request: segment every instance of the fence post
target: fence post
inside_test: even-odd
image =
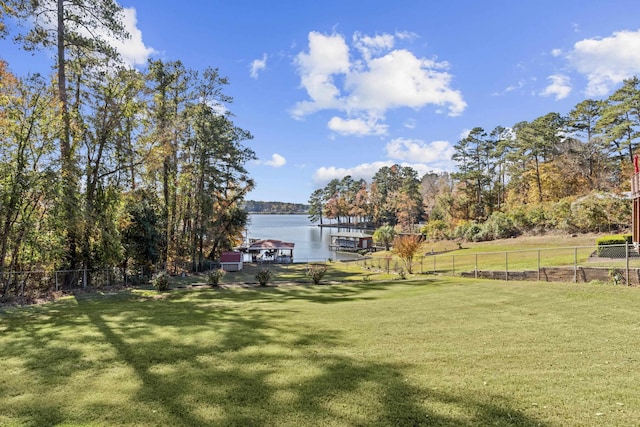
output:
[[[506,279],[504,280],[508,281],[509,278],[508,273],[509,272],[508,267],[508,252],[505,252],[505,273]]]
[[[630,285],[629,280],[629,243],[627,242],[625,242],[625,246],[626,264],[626,283],[628,287]]]
[[[540,281],[541,277],[541,251],[539,248],[537,251],[537,280]]]
[[[21,285],[21,297],[23,304],[24,302],[24,279],[20,281]]]
[[[476,280],[478,277],[478,255],[476,252],[475,257],[475,269],[474,274]]]
[[[433,272],[435,275],[436,271],[436,255],[433,255]]]
[[[455,275],[455,255],[452,255],[452,275]]]
[[[577,263],[578,265],[577,258],[577,247],[574,247],[574,283],[577,283],[578,275],[577,273],[578,269]]]

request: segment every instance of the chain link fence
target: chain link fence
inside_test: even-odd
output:
[[[640,254],[634,245],[617,245],[547,248],[492,252],[474,252],[463,249],[445,253],[426,253],[415,256],[409,266],[397,256],[372,256],[340,261],[367,272],[383,272],[403,275],[407,273],[452,275],[466,277],[511,280],[584,282],[598,281],[629,285],[640,285]],[[0,301],[13,301],[24,303],[54,292],[123,285],[141,284],[149,278],[140,274],[126,274],[118,267],[98,270],[78,270],[11,272],[0,273]],[[308,258],[295,263],[327,263],[329,259]],[[207,271],[218,266],[211,264],[202,269]],[[287,268],[287,264],[282,264],[280,268]],[[292,269],[296,264],[289,264]]]
[[[47,271],[13,271],[0,273],[0,301],[16,301],[21,303],[34,300],[43,296],[56,292],[77,290],[87,288],[98,288],[117,285],[135,281],[137,276],[125,276],[120,268],[111,268],[96,270],[69,270]]]
[[[587,282],[596,281],[635,285],[640,284],[640,255],[634,245],[617,245],[547,248],[543,248],[493,252],[467,252],[463,249],[447,253],[426,253],[413,257],[410,268],[413,274],[438,274],[468,277],[508,280],[522,280]],[[397,273],[409,270],[409,266],[396,257],[370,257],[356,262],[364,268]]]

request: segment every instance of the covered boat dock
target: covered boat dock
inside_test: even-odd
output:
[[[373,239],[372,235],[359,232],[338,232],[340,233],[331,234],[330,250],[345,251],[374,250]]]
[[[252,240],[249,245],[240,249],[240,251],[248,254],[251,258],[251,262],[262,263],[293,263],[293,252],[295,244],[272,239]]]

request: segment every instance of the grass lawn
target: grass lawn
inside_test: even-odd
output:
[[[197,426],[201,425],[272,426],[490,426],[633,426],[640,420],[640,291],[636,288],[603,285],[484,281],[439,277],[337,285],[218,289],[175,290],[160,294],[145,290],[82,295],[39,306],[0,310],[0,426]]]
[[[480,242],[465,242],[447,241],[424,242],[420,252],[414,259],[413,271],[420,272],[459,273],[463,271],[485,270],[490,271],[513,271],[536,270],[540,267],[579,266],[613,268],[625,268],[626,262],[624,255],[617,259],[600,259],[592,257],[596,249],[596,240],[604,234],[585,234],[571,235],[564,233],[553,233],[539,236],[521,236],[517,238]],[[640,268],[640,257],[632,256],[629,261],[629,268]],[[373,253],[374,258],[393,255],[392,251]]]

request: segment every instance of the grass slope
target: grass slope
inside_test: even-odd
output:
[[[634,288],[592,285],[479,281],[451,277],[348,285],[190,290],[159,294],[143,291],[76,297],[37,307],[6,309],[0,315],[0,426],[82,425],[95,426],[301,425],[346,426],[360,425],[401,426],[429,425],[452,426],[556,426],[637,425],[640,415],[638,352],[640,345],[640,293]]]

